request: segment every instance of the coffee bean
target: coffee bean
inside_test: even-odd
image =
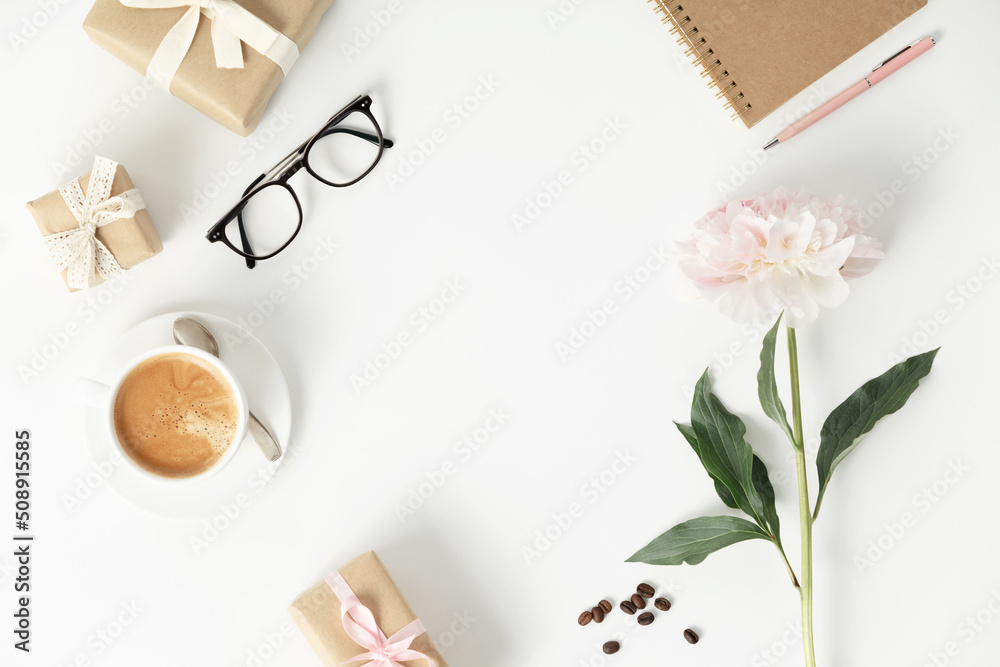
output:
[[[595,623],[602,623],[605,617],[605,612],[599,606],[592,608],[591,613]]]
[[[611,603],[607,600],[601,600],[598,606],[603,610],[605,614],[606,614],[612,611],[613,607]]]
[[[658,609],[662,611],[667,611],[671,608],[671,604],[669,600],[661,597],[656,599],[653,605]]]
[[[646,605],[645,599],[637,593],[632,595],[630,599],[631,603],[638,609],[645,609]]]
[[[699,641],[699,637],[694,631],[690,629],[686,629],[683,634],[686,641],[691,644],[695,644]]]
[[[608,641],[603,645],[602,649],[604,653],[609,655],[617,652],[620,648],[619,642],[615,641]]]
[[[639,624],[644,626],[649,625],[654,621],[654,615],[650,612],[646,612],[639,615],[637,620]]]
[[[636,607],[630,600],[626,600],[621,602],[619,606],[621,610],[627,614],[632,615],[636,614]]]
[[[637,586],[637,593],[643,597],[648,599],[653,597],[655,591],[653,587],[645,583],[642,583]]]
[[[584,626],[590,623],[593,619],[593,615],[591,611],[585,611],[580,614],[578,620],[579,626]]]

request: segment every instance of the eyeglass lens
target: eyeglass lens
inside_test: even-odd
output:
[[[362,112],[356,111],[335,126],[325,128],[309,148],[305,159],[312,174],[332,185],[344,185],[359,179],[374,165],[379,155],[378,131],[372,119]]]
[[[272,183],[265,186],[254,195],[247,200],[240,214],[251,254],[257,257],[262,257],[278,251],[295,235],[300,221],[299,208],[291,191],[281,183]],[[240,225],[235,221],[225,227],[225,233],[229,242],[238,248],[245,248],[240,237]]]

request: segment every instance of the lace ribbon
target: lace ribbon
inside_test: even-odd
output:
[[[217,68],[242,69],[244,65],[241,41],[277,64],[286,77],[299,55],[298,47],[292,40],[232,0],[119,0],[126,7],[148,9],[190,7],[163,39],[147,67],[147,76],[162,88],[169,91],[170,84],[193,43],[201,13],[212,22],[211,31]]]
[[[362,667],[404,667],[399,661],[424,660],[432,667],[436,667],[435,662],[425,654],[409,648],[412,642],[426,630],[418,618],[387,638],[378,626],[371,611],[363,605],[338,571],[326,575],[325,580],[342,604],[342,620],[346,633],[358,644],[368,651],[345,662],[344,664],[365,660],[371,660]]]
[[[138,190],[132,189],[114,197],[109,197],[118,164],[114,160],[96,156],[86,195],[83,191],[78,178],[61,187],[59,191],[69,209],[79,224],[77,228],[48,235],[43,238],[46,249],[60,271],[67,268],[67,281],[70,287],[76,289],[85,289],[96,284],[97,274],[106,280],[123,269],[103,243],[95,237],[97,229],[117,220],[131,218],[140,210],[146,207]]]

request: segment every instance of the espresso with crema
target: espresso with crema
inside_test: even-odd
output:
[[[233,444],[239,424],[238,400],[234,389],[226,378],[215,367],[195,355],[179,352],[156,355],[138,364],[120,385],[114,403],[114,426],[118,439],[128,456],[143,469],[158,476],[169,478],[193,477],[210,469]]]

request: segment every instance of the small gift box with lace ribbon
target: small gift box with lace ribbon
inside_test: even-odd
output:
[[[272,95],[310,40],[320,19],[334,0],[96,0],[84,23],[84,28],[93,42],[146,76],[154,83],[238,134],[246,137],[256,128]]]
[[[290,613],[323,665],[331,667],[349,664],[361,667],[447,667],[445,661],[380,559],[374,552],[368,552],[328,575],[320,582],[300,595],[289,608]]]
[[[144,201],[124,168],[108,158],[96,157],[92,172],[26,205],[42,234],[47,253],[55,266],[60,271],[69,290],[77,291],[98,285],[117,273],[143,262],[161,251],[162,245],[146,210]]]

